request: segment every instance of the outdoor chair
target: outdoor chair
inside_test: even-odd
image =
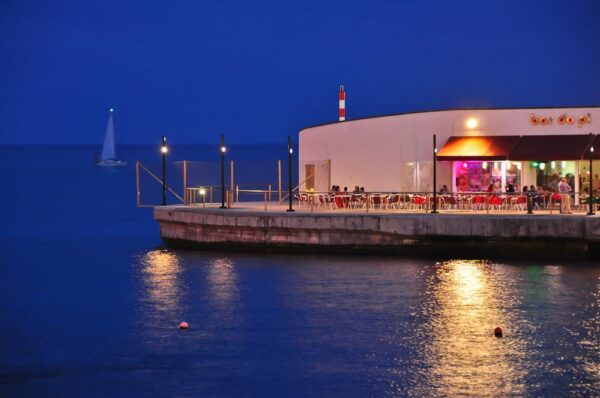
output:
[[[457,209],[458,203],[457,198],[451,195],[444,195],[443,197],[443,201],[442,208],[449,210],[453,209]]]
[[[485,208],[486,199],[485,196],[481,195],[476,195],[478,196],[475,196],[472,203],[473,203],[473,209],[476,210],[481,210]]]
[[[525,195],[521,195],[514,198],[512,198],[513,209],[524,210],[524,205],[525,207],[527,202],[527,198]]]
[[[379,194],[374,194],[376,195],[372,195],[370,198],[371,207],[374,209],[379,208],[377,209],[382,209],[383,197]]]
[[[389,196],[387,201],[388,205],[388,208],[397,209],[401,208],[400,207],[400,195],[398,194],[393,194]]]
[[[365,196],[361,194],[353,194],[350,199],[350,207],[353,209],[361,209],[363,206],[364,202],[364,198]]]
[[[423,206],[425,203],[425,198],[420,196],[415,196],[411,198],[412,203],[414,208],[419,209],[423,208]]]
[[[497,196],[490,196],[488,200],[488,205],[489,205],[491,209],[498,210],[502,209],[504,202],[503,204],[503,199]]]

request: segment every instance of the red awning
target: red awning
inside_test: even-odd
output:
[[[579,160],[583,158],[589,145],[589,135],[539,135],[535,136],[522,136],[510,154],[510,160],[522,161],[533,160]]]
[[[589,135],[546,135],[524,136],[502,136],[450,137],[446,143],[438,152],[438,160],[458,161],[473,160],[489,161],[504,160],[526,161],[539,160],[579,160],[588,158],[589,142]],[[600,159],[600,136],[596,136],[594,142],[594,159]]]
[[[449,138],[445,145],[439,151],[437,156],[438,160],[458,161],[469,160],[486,160],[490,161],[501,160],[508,160],[510,152],[515,147],[521,136],[487,136],[465,137],[456,137],[454,136]]]

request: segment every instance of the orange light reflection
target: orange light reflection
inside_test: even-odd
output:
[[[494,391],[500,396],[524,393],[523,375],[518,371],[514,361],[525,355],[524,348],[518,339],[511,339],[510,325],[513,323],[510,311],[504,311],[503,299],[504,293],[501,283],[489,268],[489,264],[481,261],[468,261],[460,260],[444,263],[437,268],[429,283],[429,299],[425,306],[428,319],[425,325],[426,333],[431,335],[431,341],[423,347],[425,360],[428,364],[426,378],[443,396],[458,396],[485,391]],[[493,337],[494,326],[502,326],[507,333],[503,339]]]
[[[159,311],[172,311],[177,308],[179,301],[178,275],[181,271],[181,267],[178,259],[176,255],[170,252],[162,250],[154,250],[145,254],[142,259],[143,269],[143,277],[148,290],[147,293],[148,298]]]

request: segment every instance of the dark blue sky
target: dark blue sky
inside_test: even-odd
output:
[[[2,143],[101,143],[109,107],[115,107],[117,136],[120,143],[155,143],[165,133],[173,143],[214,143],[223,132],[230,143],[282,142],[305,126],[337,120],[337,92],[340,82],[347,87],[347,119],[383,114],[455,107],[504,107],[600,105],[600,4],[599,0],[575,1],[260,1],[58,1],[1,0],[0,5],[0,110]]]

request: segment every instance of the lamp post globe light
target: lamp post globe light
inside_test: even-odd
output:
[[[220,151],[221,155],[221,200],[222,198],[221,203],[220,209],[225,209],[227,208],[225,204],[225,154],[227,150],[224,140],[224,136],[222,133],[221,135]]]
[[[293,190],[292,181],[292,165],[293,149],[291,136],[288,136],[288,185],[289,191],[288,193],[289,207],[286,212],[294,212],[293,205],[293,198],[292,194]]]
[[[166,157],[168,152],[168,148],[166,142],[166,136],[162,136],[161,146],[162,168],[162,204],[163,206],[167,205],[166,196],[167,185],[166,184]]]

